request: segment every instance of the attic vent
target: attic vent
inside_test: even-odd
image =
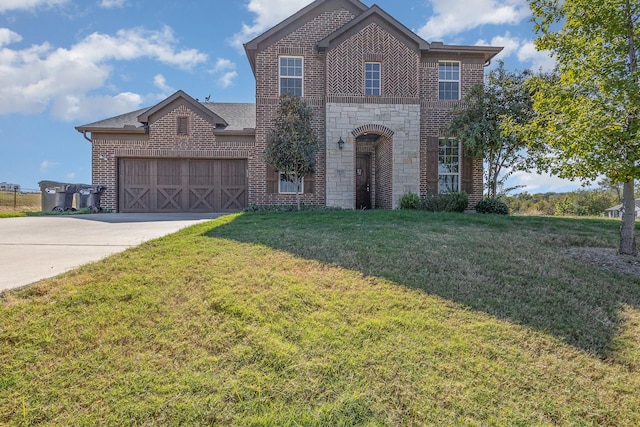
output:
[[[177,135],[188,135],[188,117],[178,117],[177,120]]]

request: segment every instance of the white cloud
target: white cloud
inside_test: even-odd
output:
[[[154,77],[154,85],[158,88],[163,92],[163,98],[176,91],[175,90],[175,89],[168,85],[166,81],[166,78],[161,74],[159,74]]]
[[[503,47],[503,50],[495,57],[494,61],[506,58],[510,56],[514,53],[518,51],[520,47],[520,40],[516,37],[512,37],[508,31],[504,36],[496,36],[492,38],[490,42],[488,42],[485,40],[479,40],[474,44],[477,46],[488,46]]]
[[[13,43],[17,42],[22,41],[23,37],[18,34],[8,29],[4,28],[0,28],[0,48]]]
[[[505,187],[510,187],[519,185],[523,185],[524,187],[517,190],[516,192],[530,192],[528,193],[554,192],[558,193],[574,191],[583,187],[579,181],[573,181],[552,176],[548,174],[530,173],[522,171],[517,171],[507,181]]]
[[[555,59],[551,57],[549,51],[538,51],[532,41],[525,41],[517,53],[518,59],[522,62],[531,64],[530,68],[534,71],[550,71],[555,67],[556,63]]]
[[[41,6],[50,7],[66,3],[69,0],[0,0],[0,13],[12,10],[29,10],[34,9]]]
[[[93,33],[68,51],[71,57],[77,56],[90,61],[99,62],[107,60],[130,60],[145,57],[184,69],[189,69],[207,59],[206,55],[194,49],[190,49],[179,51],[175,50],[176,40],[170,27],[165,26],[162,31],[149,31],[142,28],[137,28],[118,31],[115,37],[105,34]]]
[[[111,8],[120,8],[124,7],[124,4],[125,0],[101,0],[99,4],[100,7],[108,9]]]
[[[107,117],[121,114],[124,112],[139,109],[144,101],[142,96],[138,94],[129,92],[124,92],[114,96],[104,95],[100,95],[90,96],[85,94],[79,95],[68,95],[57,98],[51,108],[51,114],[55,117],[67,121],[83,119],[91,119],[97,117]]]
[[[222,58],[218,58],[216,64],[216,65],[213,70],[214,74],[216,72],[223,72],[230,69],[235,69],[236,67],[235,63],[234,63],[228,59]]]
[[[235,70],[237,65],[228,59],[222,58],[218,58],[215,66],[212,71],[213,74],[218,75],[217,83],[223,88],[227,88],[233,85],[234,81],[238,77],[238,73]]]
[[[512,37],[508,31],[504,36],[496,36],[489,42],[481,39],[476,42],[476,46],[500,46],[505,48],[500,54],[496,56],[495,60],[503,60],[515,54],[518,60],[523,64],[523,68],[528,68],[536,72],[541,70],[546,71],[552,70],[557,62],[550,56],[548,51],[537,51],[534,44],[531,40],[522,40],[516,37]]]
[[[231,71],[233,72],[228,72],[226,73],[222,76],[218,78],[218,84],[224,88],[227,88],[231,86],[234,82],[238,75],[239,74],[235,71]]]
[[[40,167],[40,173],[42,174],[46,174],[50,169],[55,167],[59,165],[59,163],[50,161],[49,160],[45,160],[41,162]]]
[[[66,178],[70,180],[74,180],[76,178],[76,174],[75,172],[71,172],[66,174]]]
[[[248,10],[256,15],[251,25],[243,23],[241,31],[233,36],[230,41],[231,45],[241,50],[244,44],[298,11],[313,2],[311,0],[250,0],[247,6]]]
[[[526,0],[431,0],[433,11],[433,15],[417,33],[428,41],[441,41],[444,36],[457,34],[486,24],[501,25],[516,25],[531,14]]]
[[[194,49],[177,50],[172,30],[166,26],[162,31],[150,31],[140,28],[117,31],[116,36],[94,33],[69,48],[55,48],[47,43],[20,50],[13,50],[6,47],[0,49],[0,114],[19,113],[29,114],[40,113],[51,107],[54,116],[71,120],[80,117],[89,117],[84,109],[91,111],[95,105],[104,105],[107,110],[100,111],[100,116],[106,115],[112,105],[130,106],[139,103],[139,95],[127,93],[110,96],[92,96],[91,92],[105,87],[108,79],[112,75],[113,62],[144,58],[184,69],[189,69],[205,61],[208,56]],[[4,31],[0,34],[9,34],[8,39],[16,41],[19,34]]]

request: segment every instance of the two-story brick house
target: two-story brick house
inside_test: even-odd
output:
[[[93,143],[93,183],[107,186],[102,206],[119,211],[217,211],[236,210],[249,204],[294,204],[293,185],[285,171],[273,171],[265,164],[262,155],[281,94],[288,93],[303,97],[314,112],[314,124],[321,146],[317,157],[316,172],[303,179],[303,203],[348,208],[394,208],[403,194],[410,192],[425,194],[458,190],[467,191],[472,204],[482,198],[482,160],[464,157],[460,141],[444,137],[443,133],[453,108],[474,85],[483,81],[485,65],[502,49],[493,47],[453,46],[423,40],[377,6],[369,7],[357,0],[317,0],[244,46],[256,80],[256,104],[228,104],[200,103],[183,92],[178,92],[156,106],[77,128]]]

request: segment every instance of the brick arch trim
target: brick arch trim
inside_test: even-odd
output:
[[[385,126],[377,124],[367,124],[357,128],[352,131],[352,135],[356,138],[360,136],[368,133],[377,134],[388,138],[392,138],[394,134],[394,131],[390,129]]]

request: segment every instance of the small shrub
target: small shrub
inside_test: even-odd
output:
[[[445,201],[445,211],[450,212],[464,212],[467,208],[469,203],[469,199],[467,193],[463,192],[451,192],[444,195]]]
[[[509,215],[509,208],[507,204],[502,201],[498,199],[492,198],[484,199],[477,203],[475,208],[477,213],[490,214]]]
[[[449,193],[424,196],[421,201],[421,209],[433,212],[464,212],[468,206],[468,195],[464,192],[451,192]]]
[[[421,204],[420,198],[417,194],[413,193],[405,193],[400,199],[400,209],[419,209]]]

